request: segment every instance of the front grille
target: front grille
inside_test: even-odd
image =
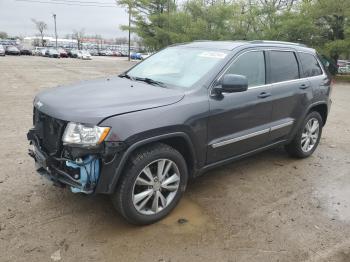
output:
[[[39,139],[40,147],[50,155],[56,155],[60,152],[62,144],[62,137],[64,129],[66,125],[66,122],[49,116],[45,114],[34,108],[33,122],[37,135]]]

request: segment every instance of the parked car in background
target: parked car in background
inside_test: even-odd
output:
[[[98,53],[99,56],[107,56],[107,50],[99,50]]]
[[[349,74],[350,72],[350,61],[346,60],[339,60],[337,61],[338,73],[341,74]]]
[[[141,53],[141,59],[143,60],[147,58],[152,54],[150,53]]]
[[[59,49],[57,50],[61,58],[68,58],[68,54],[65,49],[61,48],[57,48]]]
[[[20,55],[20,50],[15,46],[7,46],[5,50],[5,53],[8,55]]]
[[[3,45],[0,44],[0,56],[5,56],[5,47],[4,49]]]
[[[122,57],[128,57],[128,51],[122,51],[120,52]]]
[[[60,55],[58,51],[54,48],[50,48],[46,50],[45,56],[53,58],[60,58]]]
[[[91,60],[91,54],[86,50],[79,50],[77,53],[77,58],[80,59],[87,60]]]
[[[77,58],[77,56],[78,50],[76,49],[70,49],[68,52],[68,57],[73,58]]]
[[[40,51],[40,56],[46,56],[46,53],[48,49],[46,48],[42,48]]]
[[[18,50],[20,50],[20,54],[23,55],[32,55],[32,50],[30,48],[24,47],[22,47]]]
[[[97,50],[95,49],[92,49],[88,50],[92,57],[93,56],[98,56],[99,55]]]
[[[142,56],[141,53],[131,53],[130,58],[130,59],[137,60],[142,60]]]
[[[97,194],[109,194],[116,209],[130,222],[136,224],[150,224],[162,219],[176,206],[184,192],[189,179],[194,178],[213,168],[276,146],[283,146],[290,155],[297,158],[305,158],[311,156],[318,146],[331,104],[331,78],[321,63],[315,50],[299,44],[270,41],[201,41],[170,46],[160,51],[117,77],[81,82],[73,85],[46,90],[36,96],[33,102],[33,128],[29,130],[27,137],[33,147],[29,153],[35,160],[38,173],[51,179],[56,185],[69,186],[74,193]]]
[[[45,53],[47,48],[43,47],[35,47],[32,51],[32,55],[39,56],[45,56]]]
[[[113,56],[120,57],[121,55],[122,54],[118,51],[114,50],[112,51],[113,55]]]
[[[41,47],[35,47],[32,51],[32,55],[38,56],[41,55],[41,49],[44,49]]]

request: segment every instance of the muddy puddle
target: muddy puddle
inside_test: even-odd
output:
[[[152,235],[155,231],[159,232],[160,231],[170,233],[176,235],[201,233],[215,228],[211,218],[205,213],[203,208],[187,197],[184,197],[173,211],[164,219],[154,224],[141,227],[128,224],[117,214],[109,214],[108,218],[104,220],[102,228],[98,228],[97,236],[109,239],[113,239],[114,237],[118,237],[122,234],[126,236],[131,234],[134,235],[145,235],[149,234]]]

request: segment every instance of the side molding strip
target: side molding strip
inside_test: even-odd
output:
[[[273,126],[273,127],[265,129],[245,135],[238,137],[230,139],[216,143],[212,144],[212,147],[215,148],[223,146],[237,142],[254,137],[260,135],[268,133],[268,132],[277,130],[291,125],[294,123],[294,120],[292,120],[285,123]]]
[[[215,148],[223,146],[229,144],[233,143],[250,138],[267,133],[271,130],[269,129],[266,129],[259,131],[245,135],[238,137],[230,139],[220,142],[212,144],[212,147]]]
[[[272,131],[285,127],[292,125],[294,122],[294,120],[291,120],[291,121],[281,124],[274,126],[273,125],[270,129],[270,131]]]

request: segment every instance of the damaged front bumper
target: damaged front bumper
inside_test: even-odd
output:
[[[110,185],[116,169],[119,163],[121,154],[123,149],[123,143],[119,142],[106,142],[98,148],[76,148],[66,146],[62,148],[58,158],[57,154],[49,155],[40,145],[40,140],[35,128],[28,131],[27,137],[31,145],[31,149],[29,149],[29,154],[35,161],[35,166],[38,173],[52,181],[55,185],[63,187],[70,186],[72,193],[83,193],[87,194],[96,193],[110,193]]]

